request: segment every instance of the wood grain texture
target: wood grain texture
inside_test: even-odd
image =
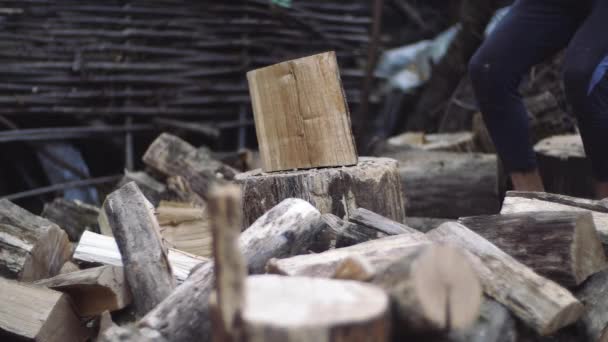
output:
[[[105,311],[114,311],[124,308],[131,303],[132,297],[122,267],[112,266],[102,266],[60,275],[48,279],[37,281],[35,284],[56,290],[68,294],[74,303],[75,308],[80,316],[95,316],[99,315]]]
[[[0,200],[0,276],[27,282],[46,278],[58,274],[64,263],[70,258],[71,248],[67,234],[55,224],[48,220],[33,214],[7,200]]]
[[[347,217],[349,221],[353,222],[361,226],[376,230],[387,235],[408,234],[419,232],[403,224],[395,221],[364,208],[357,208],[356,210],[349,212]]]
[[[361,157],[357,165],[348,167],[316,169],[273,173],[263,173],[260,169],[236,175],[236,180],[241,186],[243,194],[243,203],[248,203],[244,210],[244,223],[246,227],[271,208],[286,198],[300,198],[306,200],[320,210],[322,214],[331,213],[339,217],[343,217],[357,208],[363,207],[400,223],[405,221],[404,199],[396,161],[388,158],[371,158]]]
[[[584,310],[583,306],[569,291],[550,280],[542,277],[526,266],[516,260],[479,235],[460,224],[448,222],[431,231],[425,235],[434,242],[454,245],[468,251],[471,262],[482,284],[485,293],[510,309],[512,313],[541,335],[550,335],[563,327],[573,323],[580,318]]]
[[[158,223],[152,206],[138,188],[134,182],[130,182],[109,195],[104,203],[103,208],[115,238],[121,254],[127,280],[133,296],[134,305],[137,315],[142,316],[152,309],[174,290],[176,284],[167,255],[167,248],[163,246]]]
[[[84,342],[90,336],[73,311],[67,295],[39,286],[27,285],[13,281],[0,278],[0,340],[7,341],[74,342]]]
[[[78,241],[84,230],[98,231],[98,226],[97,221],[99,214],[99,208],[76,200],[73,201],[61,198],[57,198],[52,202],[46,203],[41,216],[55,223],[67,233],[70,241]]]
[[[410,150],[396,153],[387,153],[382,156],[396,159],[399,163],[399,170],[404,194],[406,195],[406,212],[408,216],[447,218],[457,218],[463,216],[497,214],[500,208],[499,189],[500,184],[498,166],[496,155],[473,153],[434,152]]]
[[[212,248],[211,246],[212,242],[210,229],[205,208],[193,206],[187,203],[165,201],[161,201],[159,205],[156,209],[156,216],[160,226],[160,231],[165,244],[170,247],[196,255],[204,257],[210,257]]]
[[[267,172],[286,170],[332,166],[353,165],[357,163],[357,154],[351,129],[350,116],[341,83],[335,52],[327,52],[307,57],[293,60],[250,71],[247,74],[263,170]]]
[[[496,215],[461,218],[459,222],[483,237],[514,258],[531,268],[538,273],[566,287],[573,287],[582,283],[587,277],[604,269],[608,266],[605,253],[597,233],[590,213],[580,212],[530,212],[526,213]]]

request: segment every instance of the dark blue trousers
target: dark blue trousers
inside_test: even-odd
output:
[[[563,76],[567,98],[577,116],[586,153],[591,160],[595,177],[600,181],[608,181],[608,75],[605,71],[608,67],[608,0],[517,0],[509,12],[475,54],[470,62],[469,71],[479,105],[498,152],[508,172],[519,171],[530,171],[536,168],[536,161],[530,140],[527,113],[518,90],[522,78],[532,66],[541,62],[566,47]]]

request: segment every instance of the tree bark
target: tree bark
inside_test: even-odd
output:
[[[602,270],[608,266],[603,248],[597,233],[590,213],[574,212],[531,212],[525,213],[461,218],[459,222],[494,244],[503,251],[541,275],[550,279],[565,287],[573,287],[580,284],[589,276]]]
[[[55,224],[48,220],[37,216],[21,208],[7,200],[0,200],[0,256],[0,276],[25,282],[29,282],[50,277],[58,274],[63,264],[70,258],[71,248],[67,234]]]
[[[311,203],[323,213],[332,213],[339,217],[343,217],[360,206],[399,222],[404,222],[405,218],[403,198],[396,161],[385,158],[360,158],[359,163],[355,166],[336,168],[329,168],[273,173],[264,173],[259,170],[255,170],[237,175],[236,180],[241,186],[243,194],[243,203],[248,203],[244,210],[244,225],[248,225],[282,200],[293,197],[303,199]]]
[[[584,309],[582,305],[570,292],[552,281],[542,277],[504,252],[482,237],[460,224],[447,222],[425,235],[434,242],[452,244],[467,250],[474,268],[484,288],[485,293],[510,309],[521,320],[541,335],[549,335],[579,319]]]
[[[586,310],[578,324],[586,334],[589,341],[606,341],[608,338],[608,270],[605,270],[590,277],[583,285],[580,289],[575,292],[576,296],[585,306]]]
[[[131,303],[132,298],[131,293],[126,281],[122,267],[112,266],[99,266],[101,267],[92,268],[56,276],[52,278],[38,281],[35,284],[47,287],[68,294],[72,300],[79,315],[84,317],[101,315],[104,311],[114,311],[122,309]]]
[[[78,241],[85,230],[98,231],[98,225],[97,221],[99,214],[99,208],[81,202],[77,200],[73,201],[60,198],[56,198],[53,202],[45,204],[43,211],[41,216],[55,223],[67,233],[70,241]]]
[[[358,208],[348,214],[348,220],[361,226],[375,230],[385,235],[389,235],[406,234],[417,233],[419,232],[401,223],[395,221],[364,208]]]
[[[153,208],[138,188],[132,181],[109,195],[104,203],[103,208],[119,248],[124,266],[127,280],[133,296],[134,305],[137,315],[141,317],[152,309],[172,292],[176,285],[167,255],[167,249],[162,244],[159,225],[155,217]]]

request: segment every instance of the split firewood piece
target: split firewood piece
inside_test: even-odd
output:
[[[62,342],[82,342],[87,340],[89,333],[82,325],[79,319],[72,310],[72,307],[67,295],[43,287],[25,284],[0,278],[0,338],[4,341],[29,341]]]
[[[65,274],[73,272],[80,271],[80,267],[72,261],[66,261],[62,267],[61,268],[59,274]]]
[[[406,211],[408,216],[451,218],[457,218],[463,216],[494,214],[498,212],[500,207],[500,201],[499,190],[501,183],[496,155],[475,153],[437,152],[410,150],[396,153],[383,154],[384,157],[394,158],[399,161],[399,172],[403,190],[406,195],[407,204]],[[382,212],[367,208],[384,216]]]
[[[573,287],[580,284],[589,276],[602,270],[607,266],[605,253],[597,233],[590,213],[580,212],[528,212],[527,213],[496,215],[461,218],[459,222],[483,237],[517,260],[540,274],[566,287]]]
[[[377,270],[383,268],[407,254],[407,247],[424,243],[431,243],[424,234],[400,234],[366,242],[348,247],[330,250],[322,253],[301,255],[283,259],[272,259],[267,263],[267,268],[270,273],[274,273],[292,276],[309,276],[331,278],[336,272],[336,270],[344,260],[350,257],[360,257],[366,259],[373,268]]]
[[[514,342],[518,341],[518,334],[515,320],[507,308],[501,304],[489,298],[485,298],[482,304],[479,317],[473,326],[467,329],[451,331],[446,341],[455,342]]]
[[[357,209],[348,213],[348,220],[360,225],[377,231],[386,235],[392,235],[408,233],[419,233],[419,232],[401,223],[395,221],[364,208],[357,208]]]
[[[406,132],[387,139],[385,146],[382,147],[380,151],[396,151],[400,149],[416,148],[428,151],[466,152],[475,152],[474,134],[471,132],[458,132],[448,133],[426,134],[419,132]]]
[[[541,335],[549,335],[579,319],[584,311],[583,306],[569,291],[550,280],[540,276],[528,267],[519,262],[482,237],[460,224],[448,222],[425,234],[430,239],[439,243],[452,244],[468,251],[473,266],[483,286],[485,293],[510,309],[515,315]]]
[[[310,248],[312,252],[318,253],[323,252],[336,247],[338,236],[345,230],[345,226],[351,224],[332,214],[326,213],[321,216],[321,228],[319,228],[319,232],[315,235],[313,243]]]
[[[69,258],[72,251],[68,236],[60,227],[48,220],[33,214],[7,200],[0,200],[0,276],[25,282],[33,281],[50,277],[58,274],[62,266]]]
[[[107,310],[112,311],[118,310],[127,306],[131,301],[131,293],[126,282],[124,273],[122,267],[110,266],[99,266],[101,267],[92,268],[66,274],[59,275],[48,279],[37,281],[35,284],[47,287],[68,294],[73,301],[76,309],[79,315],[85,317],[98,315]]]
[[[156,214],[161,230],[161,235],[168,246],[177,249],[196,255],[204,257],[211,257],[211,234],[208,222],[204,208],[194,206],[188,203],[162,201],[156,209]]]
[[[386,267],[378,270],[372,282],[384,289],[389,293],[396,311],[396,326],[406,326],[409,333],[440,333],[445,331],[467,329],[477,320],[482,299],[482,288],[467,256],[454,247],[436,245],[422,244],[417,246],[409,247],[407,253]]]
[[[263,168],[265,172],[332,166],[353,165],[357,163],[357,153],[350,125],[350,116],[341,83],[335,52],[328,52],[293,60],[250,71],[247,74]]]
[[[144,163],[153,168],[168,176],[181,176],[188,184],[193,191],[205,200],[210,184],[218,180],[225,179],[229,180],[233,178],[238,172],[230,167],[212,158],[210,152],[205,149],[197,149],[181,139],[175,136],[165,133],[163,133],[151,144],[143,157]]]
[[[147,173],[142,171],[132,172],[125,170],[125,175],[119,183],[119,187],[120,187],[132,181],[136,183],[144,195],[154,206],[158,205],[161,200],[167,193],[167,186],[154,178]]]
[[[286,199],[262,216],[240,235],[239,241],[240,247],[247,261],[249,272],[254,274],[259,273],[264,273],[267,261],[271,258],[283,258],[307,252],[312,244],[316,235],[321,227],[321,213],[309,203],[300,199]]]
[[[74,252],[73,260],[82,263],[96,265],[104,265],[123,266],[121,254],[114,238],[86,231],[82,236]],[[175,249],[169,249],[168,254],[168,259],[175,278],[179,283],[186,279],[193,268],[200,263],[208,261],[207,258],[200,257]]]
[[[348,257],[339,263],[334,274],[332,278],[336,279],[347,280],[353,280],[360,281],[364,282],[369,281],[374,277],[375,271],[372,265],[365,259],[359,256],[352,256]]]
[[[138,316],[142,316],[152,309],[174,290],[176,285],[167,256],[167,249],[163,246],[158,223],[154,215],[154,209],[141,192],[135,183],[131,182],[110,194],[104,203],[103,208],[114,235],[121,254],[127,280],[132,293],[135,310]]]
[[[78,241],[85,230],[97,231],[98,227],[97,220],[100,211],[97,207],[83,203],[77,200],[72,201],[62,198],[56,198],[53,202],[45,204],[43,211],[41,216],[55,223],[67,233],[70,241]]]
[[[201,263],[193,269],[189,277],[170,295],[136,324],[136,329],[113,331],[124,337],[142,336],[149,341],[165,341],[169,340],[184,341],[196,340],[207,341],[211,340],[211,331],[209,305],[209,298],[214,285],[213,262],[208,261]],[[299,199],[287,199],[260,218],[239,237],[240,249],[246,257],[248,270],[253,273],[264,273],[264,266],[271,257],[287,257],[308,250],[319,225],[320,213],[308,203]]]
[[[585,332],[589,341],[601,341],[603,342],[608,340],[608,269],[590,277],[576,293],[577,298],[585,305],[586,309],[579,324]]]
[[[388,341],[390,333],[390,309],[388,297],[384,291],[373,285],[352,281],[299,277],[285,277],[274,275],[257,275],[248,278],[246,284],[246,299],[242,313],[243,322],[246,332],[246,341],[283,341],[287,342],[306,341],[325,341],[329,342],[350,341],[362,341],[375,342]]]
[[[215,274],[215,297],[211,307],[214,327],[213,332],[215,341],[240,341],[244,338],[242,322],[242,306],[245,300],[245,280],[247,276],[247,266],[239,247],[238,238],[241,231],[242,214],[240,188],[236,185],[228,185],[224,186],[217,186],[212,189],[208,197],[208,210],[209,220],[213,236],[214,276]]]
[[[343,218],[348,213],[360,207],[368,209],[388,218],[401,223],[405,222],[405,203],[396,161],[388,158],[381,158],[361,157],[357,165],[337,168],[325,168],[268,173],[264,173],[259,169],[237,175],[235,180],[241,185],[244,201],[244,225],[248,226],[255,220],[284,199],[296,197],[308,201],[323,214],[330,213]]]
[[[508,191],[503,203],[501,214],[517,213],[535,211],[590,211],[592,215],[595,226],[604,245],[608,245],[608,205],[602,201],[584,199],[561,195],[538,192],[526,192]]]

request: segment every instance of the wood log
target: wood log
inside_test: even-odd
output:
[[[133,296],[134,307],[138,316],[143,316],[171,293],[176,286],[167,255],[167,249],[162,244],[159,225],[154,215],[154,209],[141,192],[135,183],[131,182],[110,194],[104,203],[103,208],[114,235],[121,254],[127,280]]]
[[[124,273],[122,267],[110,266],[99,266],[101,267],[92,268],[56,276],[48,279],[37,281],[35,284],[47,287],[68,294],[75,305],[75,309],[79,315],[84,317],[99,315],[105,311],[113,311],[125,308],[132,300],[130,290],[126,282]]]
[[[608,204],[602,201],[597,201],[541,192],[524,192],[510,191],[506,194],[500,214],[506,214],[536,211],[572,211],[591,212],[593,218],[594,224],[600,238],[606,249],[608,244]]]
[[[211,305],[213,316],[213,337],[214,341],[222,342],[239,341],[243,340],[242,309],[245,299],[245,279],[247,275],[247,266],[238,244],[238,238],[241,231],[242,211],[240,188],[236,185],[227,185],[225,186],[217,186],[211,190],[208,199],[209,218],[213,236],[214,273],[215,277],[215,295]]]
[[[608,340],[608,269],[601,272],[591,276],[575,293],[576,297],[585,305],[586,310],[578,324],[586,334],[587,341],[604,341]]]
[[[61,268],[59,274],[64,274],[73,272],[80,271],[80,267],[78,265],[71,261],[66,261],[62,267]]]
[[[380,153],[390,151],[394,152],[405,149],[412,148],[421,149],[427,151],[464,152],[475,152],[476,148],[474,140],[474,134],[470,132],[439,133],[435,134],[426,134],[422,132],[406,132],[388,139],[387,138],[386,145],[381,148]]]
[[[451,331],[448,336],[447,340],[453,342],[514,342],[518,341],[518,333],[515,319],[511,314],[508,309],[501,304],[489,298],[485,298],[481,306],[480,315],[478,319],[473,326],[467,329],[458,331]]]
[[[90,335],[74,313],[67,295],[43,287],[28,285],[10,280],[0,278],[0,340],[7,341],[84,342]]]
[[[340,79],[336,57],[333,51],[288,61],[248,72],[247,74],[263,170],[267,172],[318,167],[353,165],[357,163],[357,154],[351,129],[350,116]]]
[[[167,193],[167,189],[166,185],[160,182],[145,172],[141,171],[135,172],[131,172],[125,169],[125,174],[122,180],[119,182],[118,187],[120,187],[130,182],[135,182],[138,186],[146,198],[155,206],[157,206]]]
[[[68,234],[70,241],[78,241],[84,230],[98,231],[97,219],[99,215],[99,208],[81,202],[77,200],[72,201],[61,198],[56,198],[53,202],[45,204],[43,211],[41,216],[56,224]]]
[[[485,293],[511,310],[513,314],[541,335],[549,335],[579,319],[584,309],[582,304],[568,291],[552,281],[542,277],[526,266],[517,261],[483,238],[461,224],[448,222],[425,234],[430,239],[439,243],[452,244],[468,251],[471,262],[483,286]]]
[[[29,282],[49,277],[58,274],[63,264],[70,258],[71,248],[67,234],[55,224],[48,220],[35,215],[6,200],[0,200],[0,276],[25,282]]]
[[[442,218],[417,217],[416,217],[407,216],[406,221],[406,225],[418,231],[425,233],[433,229],[446,222],[452,221],[450,219]]]
[[[458,222],[480,235],[517,260],[540,274],[566,287],[573,287],[582,283],[587,277],[604,269],[608,266],[605,253],[597,233],[590,213],[578,212],[530,212],[524,213],[461,218]]]
[[[458,330],[469,328],[477,319],[482,299],[482,288],[472,267],[469,263],[467,256],[453,247],[424,244],[409,247],[407,253],[386,267],[378,270],[372,282],[388,292],[395,308],[396,322],[395,326],[401,327],[406,330],[408,334],[439,333],[453,329]]]
[[[364,208],[358,208],[355,210],[348,213],[348,220],[361,226],[376,230],[386,235],[390,235],[418,233],[419,232],[401,223],[395,221]]]
[[[403,190],[406,195],[406,212],[408,216],[451,218],[489,214],[496,214],[499,210],[499,189],[500,183],[496,155],[463,153],[417,151],[411,150],[383,155],[399,161],[399,169]],[[375,211],[385,216],[381,211]]]
[[[325,341],[329,342],[348,341],[388,341],[390,328],[389,300],[384,291],[372,285],[351,281],[298,277],[285,277],[273,275],[250,276],[246,283],[246,299],[243,309],[243,322],[246,337],[243,341]]]
[[[315,235],[314,240],[311,246],[311,251],[318,253],[335,248],[339,236],[346,226],[352,224],[332,214],[328,213],[321,215],[321,226],[318,233]]]
[[[590,160],[586,156],[580,135],[576,134],[569,135],[559,135],[546,138],[537,143],[534,148],[538,162],[538,167],[541,174],[546,191],[552,193],[588,198],[595,198],[595,193],[593,176]]]
[[[77,262],[89,265],[109,265],[122,267],[123,265],[121,254],[114,238],[86,231],[82,236],[74,252],[73,260]],[[188,276],[193,268],[200,263],[208,261],[207,258],[200,257],[174,249],[169,249],[168,254],[168,259],[177,282],[183,282]]]
[[[406,247],[423,243],[430,243],[424,234],[418,233],[413,234],[403,234],[381,238],[345,248],[338,248],[321,253],[296,256],[282,259],[272,259],[268,262],[267,269],[269,273],[273,273],[292,276],[332,277],[341,263],[346,259],[350,257],[360,257],[367,260],[374,269],[380,269],[390,264],[409,252]]]
[[[376,272],[372,265],[365,259],[359,256],[351,256],[353,257],[348,257],[339,263],[332,278],[334,279],[362,281],[363,282],[369,281],[374,278]]]
[[[192,190],[201,198],[205,199],[211,183],[223,179],[231,180],[238,172],[230,167],[212,158],[209,151],[205,149],[196,149],[191,145],[177,137],[166,133],[163,133],[151,144],[143,157],[144,163],[156,170],[168,176],[181,176],[189,185]]]
[[[405,218],[403,197],[397,167],[396,161],[385,158],[366,158],[362,157],[357,165],[348,167],[315,169],[310,170],[273,173],[268,174],[258,170],[251,171],[237,175],[236,180],[241,186],[243,194],[243,203],[248,203],[244,210],[244,222],[245,226],[250,224],[264,213],[284,199],[294,197],[303,199],[311,203],[323,213],[331,213],[339,217],[343,217],[349,212],[360,207],[368,209],[398,222],[404,222]]]
[[[204,208],[196,207],[188,203],[162,201],[156,209],[156,216],[160,226],[160,232],[165,244],[170,247],[196,255],[204,257],[211,257],[211,234],[208,222]]]

